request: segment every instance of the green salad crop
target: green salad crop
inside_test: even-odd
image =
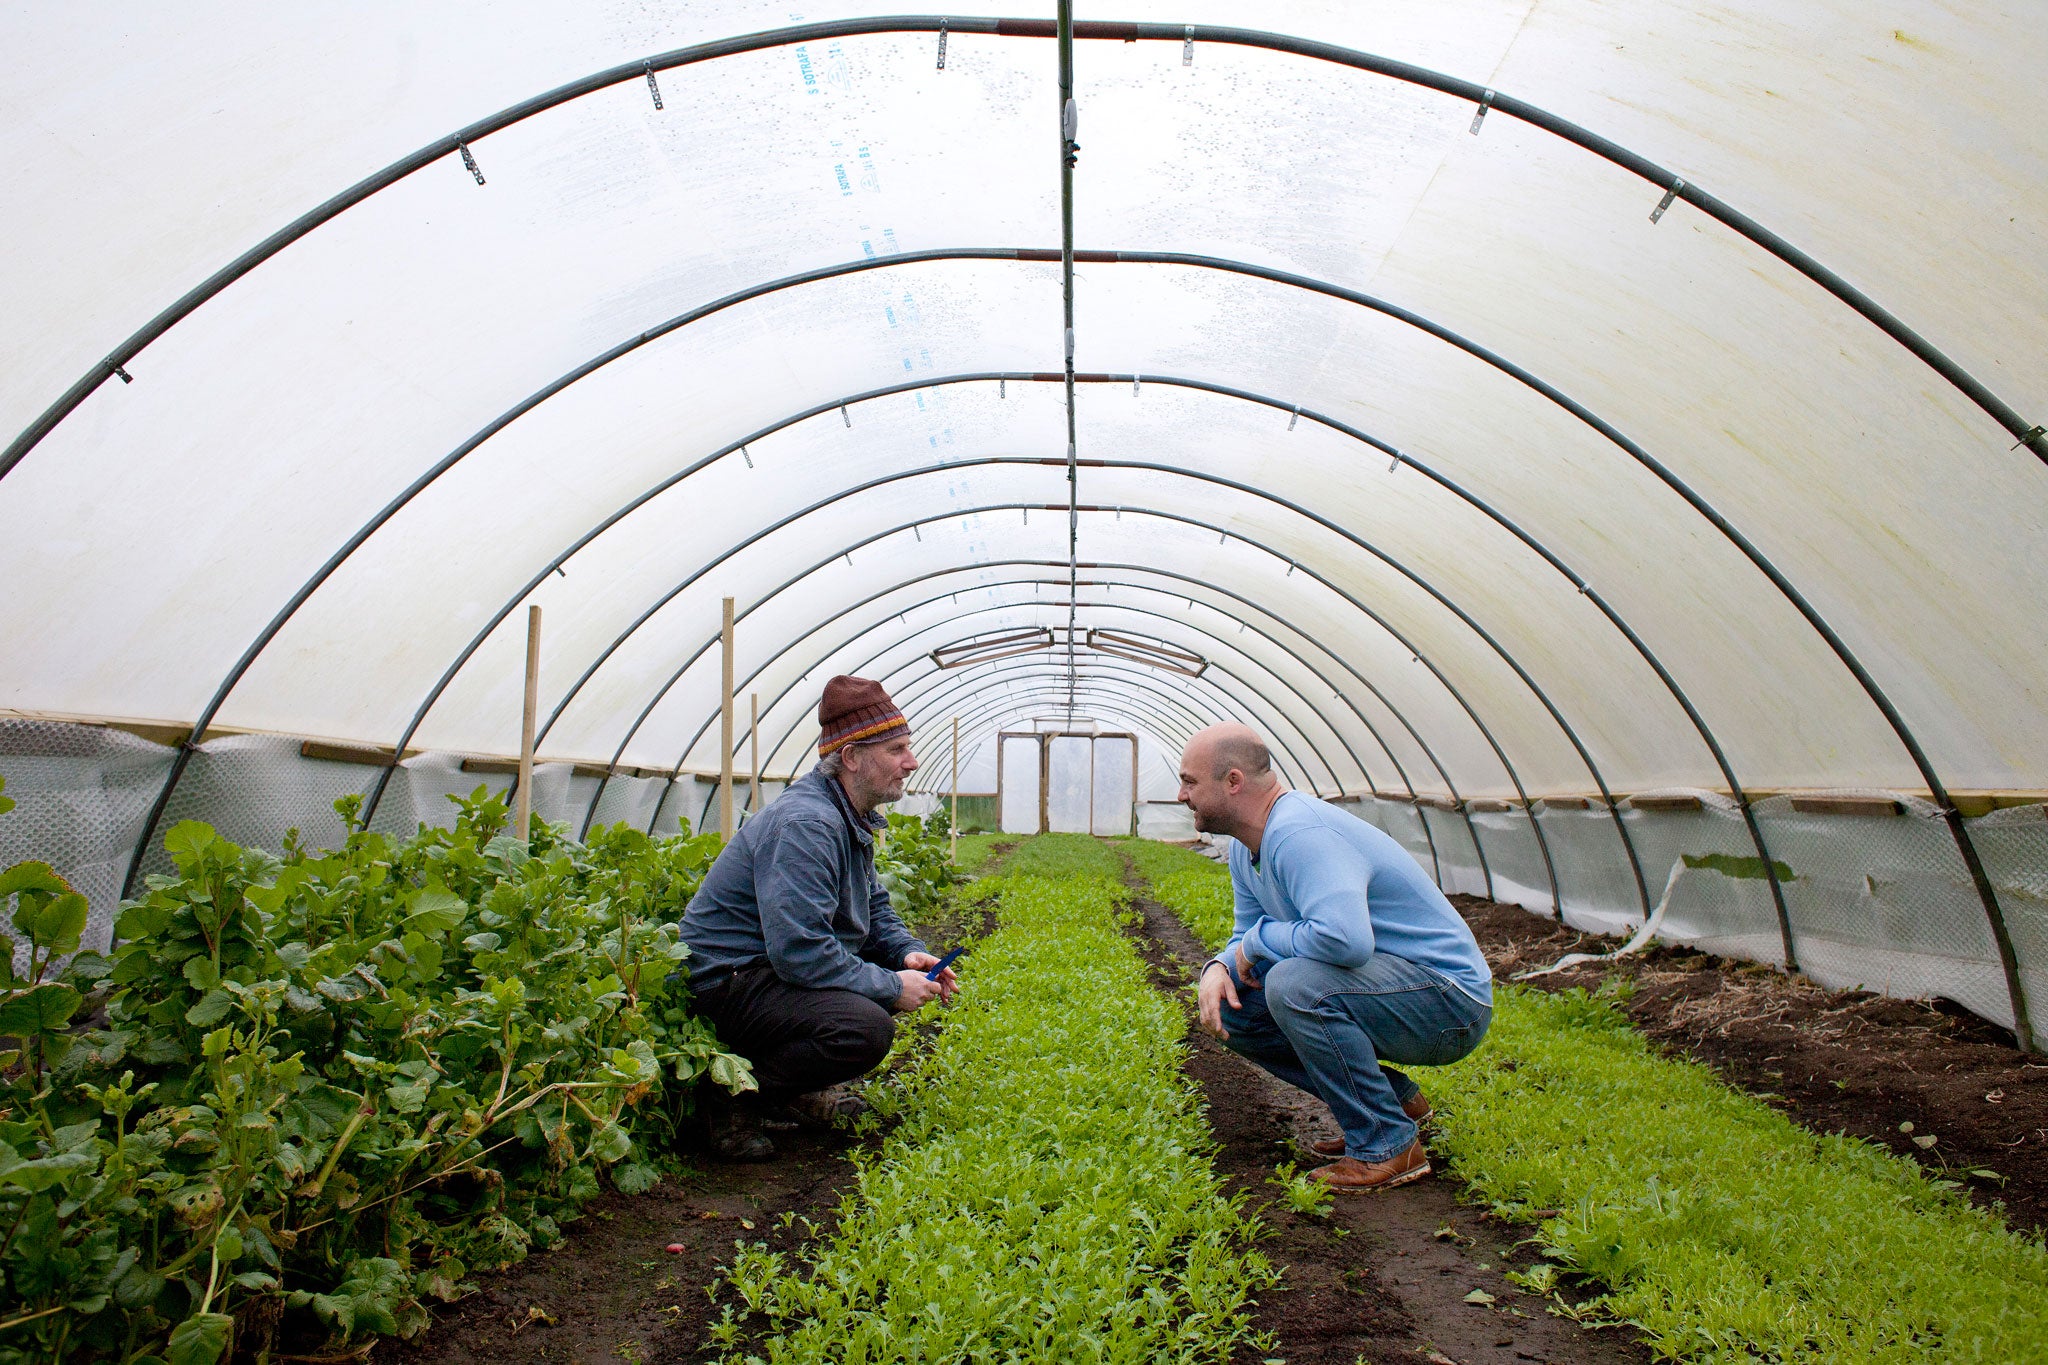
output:
[[[716,837],[654,839],[623,825],[595,831],[586,847],[543,825],[527,845],[504,835],[505,805],[478,789],[451,830],[426,829],[399,843],[354,824],[359,797],[336,803],[352,830],[340,850],[313,852],[287,836],[283,857],[233,845],[199,822],[180,823],[165,838],[177,870],[122,907],[110,956],[78,950],[86,903],[43,863],[23,863],[0,875],[0,905],[27,946],[27,973],[0,983],[0,1032],[18,1040],[0,1100],[0,1365],[104,1359],[210,1365],[235,1349],[258,1355],[285,1338],[336,1349],[369,1332],[409,1334],[426,1324],[425,1302],[465,1293],[466,1277],[560,1240],[559,1226],[607,1181],[624,1191],[645,1189],[700,1077],[737,1089],[752,1085],[746,1061],[723,1051],[670,978],[686,955],[673,923],[720,846]]]
[[[1169,910],[1213,953],[1229,941],[1233,926],[1233,895],[1227,866],[1188,849],[1152,840],[1132,839],[1120,843],[1148,885],[1148,895]]]
[[[1497,1015],[1484,1049],[1464,1062],[1430,1073],[1439,1126],[1431,1145],[1449,1156],[1474,1193],[1508,1217],[1537,1221],[1548,1262],[1522,1279],[1540,1292],[1567,1274],[1585,1275],[1609,1288],[1589,1310],[1638,1325],[1659,1356],[1684,1360],[2008,1362],[2048,1359],[2048,1251],[1907,1162],[1859,1139],[1811,1133],[1763,1103],[1729,1088],[1702,1065],[1658,1056],[1616,1009],[1578,989],[1558,995],[1497,986]]]
[[[1275,1273],[1249,1245],[1256,1227],[1209,1166],[1210,1138],[1195,1089],[1180,1071],[1185,1023],[1180,1006],[1148,987],[1145,966],[1119,929],[1126,894],[1112,878],[1121,865],[1103,844],[1086,836],[1048,836],[1023,844],[1007,875],[977,884],[977,896],[995,896],[1002,927],[978,947],[932,1049],[879,1094],[882,1109],[902,1119],[876,1155],[864,1161],[835,1233],[798,1265],[759,1245],[740,1248],[726,1281],[769,1333],[755,1355],[740,1355],[744,1317],[731,1310],[713,1333],[734,1361],[804,1362],[959,1361],[1223,1362],[1253,1341],[1247,1304]]]

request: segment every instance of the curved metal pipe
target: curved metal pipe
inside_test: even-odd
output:
[[[1056,27],[1043,20],[896,15],[799,25],[679,49],[597,72],[515,104],[425,146],[352,185],[249,249],[163,310],[95,365],[0,453],[0,480],[87,397],[171,327],[264,261],[349,208],[470,143],[586,94],[661,71],[732,55],[828,38],[883,33],[939,31],[1058,38]],[[1649,159],[1527,101],[1423,67],[1325,43],[1237,27],[1084,21],[1073,26],[1073,35],[1084,39],[1194,41],[1258,47],[1359,69],[1489,107],[1574,144],[1691,204],[1809,278],[1927,364],[2044,462],[2048,462],[2048,439],[2041,424],[2028,422],[1966,370],[1863,292],[1773,231]]]
[[[1491,870],[1476,825],[1463,807],[1463,799],[1455,783],[1427,743],[1406,718],[1362,672],[1281,615],[1241,594],[1219,586],[1207,584],[1191,576],[1143,565],[1096,562],[1088,564],[1091,574],[1105,571],[1141,573],[1197,585],[1249,607],[1274,620],[1303,639],[1314,644],[1373,693],[1412,737],[1442,778],[1454,801],[1458,802],[1475,849],[1489,897],[1493,898]],[[1332,691],[1333,696],[1342,701],[1379,744],[1399,775],[1411,798],[1416,794],[1398,757],[1355,701],[1331,683],[1330,679],[1299,653],[1260,626],[1259,635],[1279,647]],[[963,568],[957,567],[939,570],[907,580],[874,594],[839,612],[837,620],[909,584],[955,573],[1018,565],[1043,568],[1060,567],[1056,561],[1015,560],[1011,561],[987,561]],[[1117,581],[1117,585],[1193,603],[1201,600],[1185,594],[1175,594],[1149,584],[1125,579]],[[750,613],[807,575],[798,575],[751,605],[743,615]],[[1358,765],[1369,787],[1374,786],[1370,773],[1358,755],[1339,733],[1339,738]],[[692,751],[711,722],[709,716],[683,750],[683,760]],[[882,624],[878,622],[876,627],[866,627],[828,651],[826,657],[851,644],[862,635]],[[922,607],[945,596],[958,596],[954,593],[943,593],[903,608],[896,615]],[[739,686],[748,685],[770,665],[766,663],[757,666]],[[1018,581],[1013,579],[974,584],[974,589],[984,589]],[[790,688],[786,687],[769,704],[770,713],[785,699]],[[1424,825],[1434,862],[1437,855],[1433,834]],[[684,671],[708,649],[708,645],[699,649],[679,672]],[[623,754],[624,742],[612,758],[614,766]],[[1210,610],[1220,610],[1207,602],[1201,603]],[[814,664],[804,670],[805,676],[815,668]],[[1251,623],[1238,619],[1241,628]],[[594,798],[591,810],[596,810]],[[1441,865],[1438,870],[1441,883]],[[586,828],[590,817],[586,815]]]
[[[1501,657],[1539,700],[1573,745],[1602,792],[1635,876],[1645,918],[1650,914],[1648,894],[1631,837],[1590,754],[1567,721],[1535,681],[1484,628],[1436,588],[1393,557],[1352,532],[1290,500],[1217,475],[1146,462],[1090,460],[1091,467],[1147,470],[1224,486],[1287,509],[1310,520],[1382,560],[1447,607]],[[549,716],[549,727],[581,687],[624,641],[669,601],[730,556],[807,515],[853,494],[911,477],[974,466],[1044,463],[1029,457],[976,457],[881,475],[787,515],[703,565],[661,597],[607,647],[571,688]],[[1416,661],[1425,665],[1467,713],[1496,754],[1530,816],[1555,894],[1558,886],[1548,845],[1527,793],[1505,751],[1463,695],[1429,656],[1372,608],[1317,574],[1318,581],[1340,593],[1348,603],[1377,623],[1411,652]],[[1290,563],[1297,563],[1236,530],[1200,520],[1142,508],[1125,509],[1088,506],[1077,510],[1098,511],[1130,511],[1135,515],[1149,515],[1194,526],[1223,535],[1237,534],[1240,539]],[[679,668],[652,697],[634,723],[635,729],[685,671]],[[467,656],[465,652],[416,715],[415,724]],[[966,515],[998,508],[954,509],[947,515]],[[385,770],[372,797],[372,808],[389,770]],[[858,548],[882,536],[872,536],[850,548]],[[1556,893],[1554,902],[1561,916],[1562,896]],[[395,746],[402,751],[411,730]],[[894,534],[900,527],[880,534]]]

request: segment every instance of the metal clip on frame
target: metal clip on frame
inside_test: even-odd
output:
[[[460,142],[458,146],[464,166],[474,178],[477,185],[481,186],[486,183],[485,178],[481,172],[466,142]]]
[[[948,38],[948,31],[945,21],[942,20],[939,31],[937,51],[936,69],[942,71],[946,69],[946,62]]]
[[[1662,197],[1650,216],[1650,221],[1655,225],[1675,201],[1685,188],[1685,182],[1681,178],[1674,180],[1671,186]]]
[[[1483,121],[1494,100],[1496,91],[1490,89],[1486,89],[1472,119],[1469,130],[1470,134],[1475,136],[1480,133]]]
[[[650,60],[645,66],[645,76],[652,100],[653,106],[656,111],[662,111],[664,107],[662,98]]]

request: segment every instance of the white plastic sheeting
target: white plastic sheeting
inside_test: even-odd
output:
[[[17,184],[0,279],[0,485],[0,707],[28,715],[132,718],[457,753],[516,749],[524,604],[545,606],[543,758],[664,769],[716,766],[719,598],[738,602],[740,690],[760,692],[765,766],[802,762],[819,684],[839,670],[885,678],[922,726],[974,715],[969,741],[1072,705],[1173,752],[1194,724],[1234,716],[1268,731],[1289,780],[1312,791],[1503,799],[1658,789],[2048,791],[2043,438],[2026,432],[2048,409],[2048,143],[2015,83],[2048,59],[2048,32],[2028,6],[1834,0],[1671,7],[1467,0],[1450,4],[1133,5],[1079,15],[1074,243],[1077,482],[1067,483],[1056,44],[953,12],[941,69],[936,15],[859,26],[869,6],[354,6],[341,18],[227,2],[165,14],[16,4],[0,17],[0,143]],[[1547,857],[1519,804],[1506,814],[1404,807],[1444,875],[1642,909],[1679,837],[1600,808],[1571,815]],[[1964,846],[1968,827],[1926,814],[1886,822],[1942,891],[1948,948],[1890,934],[1906,957],[1989,954],[1988,886],[2017,959],[2042,940],[2038,863]],[[1072,621],[1154,637],[1213,661],[1199,682],[1062,648],[934,678],[928,651],[972,634]],[[1746,885],[1701,932],[1763,957],[1782,951],[1777,903]],[[1871,891],[1857,912],[1785,885],[1791,927],[1832,943],[1830,914],[1931,916],[1926,895]],[[204,282],[326,202],[425,148],[437,150],[220,283]],[[1709,210],[1704,190],[1818,263],[1808,274]],[[163,816],[203,807],[217,754],[185,764]],[[1192,26],[1238,24],[1334,46],[1320,57],[1263,46]],[[1697,823],[1732,858],[1758,852],[1733,806]],[[501,112],[613,67],[620,78],[464,135]],[[812,28],[715,57],[685,49],[797,23]],[[1856,290],[1924,340],[1922,356],[1852,306]],[[1173,37],[1086,36],[1103,20],[1170,23]],[[1606,158],[1536,122],[1549,115],[1611,144]],[[625,812],[643,778],[611,778],[601,813]],[[1842,865],[1884,885],[1880,840]]]

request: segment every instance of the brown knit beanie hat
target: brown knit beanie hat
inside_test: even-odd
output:
[[[818,749],[821,758],[850,743],[872,742],[892,736],[897,730],[908,731],[908,722],[878,682],[840,674],[826,682],[819,709],[821,732]]]

